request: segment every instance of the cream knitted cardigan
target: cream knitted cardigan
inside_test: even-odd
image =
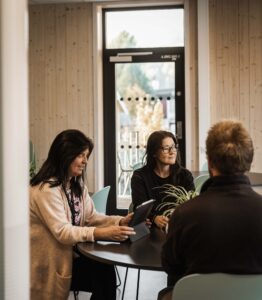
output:
[[[120,216],[106,216],[96,212],[93,202],[88,193],[87,188],[85,188],[83,198],[81,202],[82,217],[80,226],[73,226],[71,223],[71,214],[67,199],[60,185],[50,189],[49,184],[45,184],[41,189],[39,185],[30,188],[30,241],[31,263],[31,300],[65,300],[68,298],[72,274],[72,259],[73,257],[72,246],[78,242],[93,242],[94,238],[93,234],[95,227],[103,227],[111,225],[118,225],[121,218]]]

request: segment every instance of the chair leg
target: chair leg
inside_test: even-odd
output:
[[[139,289],[140,277],[140,269],[138,269],[137,285],[136,298],[136,300],[138,300],[139,293]]]
[[[129,184],[130,182],[131,177],[132,173],[131,174],[128,170],[125,175],[125,181],[124,190],[122,195],[125,195]]]
[[[124,298],[125,289],[127,277],[128,272],[128,268],[127,266],[126,270],[124,282],[124,286],[123,287],[121,300],[125,299]]]
[[[121,284],[121,279],[116,265],[115,268],[115,269],[117,277],[118,283],[117,282],[116,287],[119,287]]]
[[[78,298],[79,294],[79,291],[73,291],[74,295],[74,300],[79,300],[79,296]]]

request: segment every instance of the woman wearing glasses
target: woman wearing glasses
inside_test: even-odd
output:
[[[169,131],[154,131],[149,137],[147,143],[146,152],[144,157],[145,161],[145,166],[135,171],[131,179],[132,201],[134,209],[140,204],[150,199],[156,199],[155,203],[150,216],[151,221],[159,228],[164,229],[168,222],[168,218],[162,215],[161,216],[161,211],[157,211],[156,208],[162,201],[168,201],[168,197],[163,199],[166,195],[164,192],[165,188],[163,185],[170,184],[184,187],[187,191],[195,189],[191,172],[181,166],[180,165],[180,158],[177,141],[174,135]]]

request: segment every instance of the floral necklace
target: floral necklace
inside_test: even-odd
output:
[[[70,188],[68,189],[67,190],[64,186],[63,189],[67,199],[69,207],[70,207],[72,224],[76,226],[79,226],[80,224],[80,216],[81,218],[80,209],[80,198],[75,196]]]

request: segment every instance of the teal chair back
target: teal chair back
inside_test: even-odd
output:
[[[200,175],[194,179],[195,191],[199,194],[203,184],[204,184],[206,180],[210,177],[209,174],[203,174],[205,175]]]
[[[139,162],[135,163],[132,167],[133,171],[137,170],[138,169],[143,167],[144,166],[142,162]]]
[[[200,170],[201,171],[208,171],[208,165],[207,161],[205,161],[202,166]]]
[[[92,197],[94,204],[95,207],[98,212],[106,214],[106,209],[108,197],[111,186],[106,186],[97,192],[92,195]],[[121,279],[117,268],[115,264],[116,275],[117,273],[118,282],[115,287],[119,287],[121,284]]]
[[[106,209],[109,192],[111,187],[110,186],[106,186],[92,195],[92,197],[94,204],[96,210],[101,213],[106,213]]]
[[[179,280],[174,287],[172,296],[172,300],[262,300],[262,275],[235,275],[219,273],[212,273],[210,274],[194,274],[186,276]]]

